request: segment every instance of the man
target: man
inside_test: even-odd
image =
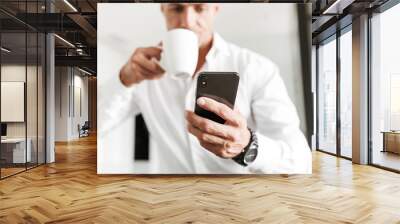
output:
[[[289,98],[276,66],[269,60],[255,53],[227,42],[214,32],[213,25],[219,9],[219,4],[161,3],[161,10],[165,18],[167,29],[182,28],[191,30],[197,34],[199,41],[199,58],[195,73],[190,80],[176,80],[170,78],[156,60],[161,60],[162,46],[137,48],[120,72],[120,82],[132,92],[134,113],[142,113],[150,133],[150,173],[311,173],[311,154],[307,143],[299,128],[299,120],[294,106]],[[234,71],[239,73],[240,81],[234,110],[212,99],[203,97],[194,102],[197,76],[200,71]],[[220,124],[198,116],[193,112],[195,102],[201,107],[217,114],[226,120],[225,124]]]

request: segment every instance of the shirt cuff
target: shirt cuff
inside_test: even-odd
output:
[[[270,138],[257,132],[256,132],[258,143],[258,152],[257,156],[255,160],[249,167],[249,171],[253,173],[276,174],[311,174],[311,152],[304,150],[302,144],[294,147],[300,147],[297,149],[292,149],[289,145],[279,141]]]

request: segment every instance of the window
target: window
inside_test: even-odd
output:
[[[400,73],[390,74],[390,123],[390,130],[394,130],[395,131],[400,130]]]
[[[352,158],[352,34],[351,29],[347,32],[346,32],[340,36],[340,123],[340,154],[345,157]]]
[[[371,126],[372,150],[370,156],[373,164],[397,170],[400,170],[400,76],[400,65],[399,61],[400,43],[400,33],[398,27],[398,21],[400,21],[400,6],[399,4],[381,13],[373,15],[371,19],[371,38],[372,42],[371,57],[372,61],[371,82],[371,109],[370,114]]]
[[[318,65],[318,132],[318,149],[324,151],[332,153],[336,153],[336,92],[336,38],[324,44],[320,45],[318,49],[318,57],[317,61]]]

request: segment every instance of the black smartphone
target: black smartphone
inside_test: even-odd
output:
[[[198,77],[197,83],[196,96],[196,102],[199,97],[207,97],[217,101],[226,105],[232,109],[234,108],[235,101],[239,82],[239,78],[238,73],[234,72],[201,72]],[[214,121],[222,124],[226,123],[224,119],[212,112],[205,110],[196,104],[195,105],[195,114],[200,116]]]

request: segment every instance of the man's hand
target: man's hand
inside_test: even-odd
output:
[[[165,71],[158,63],[161,57],[162,47],[147,47],[145,48],[137,48],[126,64],[123,67],[120,72],[120,79],[122,83],[126,86],[130,86],[133,84],[139,83],[144,80],[150,80],[157,79],[161,78]]]
[[[197,104],[204,109],[216,114],[225,120],[225,124],[220,124],[211,120],[201,117],[190,111],[186,111],[186,118],[188,122],[188,131],[192,134],[199,140],[201,146],[218,156],[224,158],[232,158],[241,153],[242,150],[246,147],[250,140],[251,135],[247,127],[246,119],[237,111],[232,109],[227,106],[212,99],[204,97],[200,97],[197,101]]]

